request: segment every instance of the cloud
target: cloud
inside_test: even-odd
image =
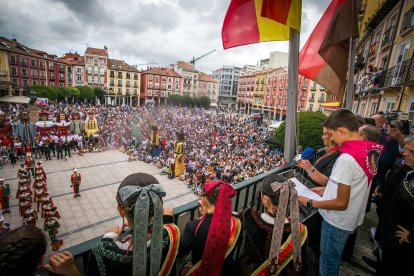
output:
[[[222,49],[221,32],[222,22],[228,7],[230,0],[120,0],[116,1],[104,0],[39,0],[35,1],[27,0],[0,0],[0,36],[11,38],[14,34],[18,40],[29,47],[43,50],[60,56],[69,51],[77,51],[83,54],[87,46],[102,48],[108,46],[110,58],[122,59],[131,64],[140,64],[154,62],[159,66],[166,66],[179,60],[189,61],[193,56],[198,57],[213,49],[217,51],[196,62],[196,68],[208,73],[225,65],[243,66],[245,64],[255,64],[258,60],[268,57],[271,51],[288,51],[288,42],[271,42],[244,46],[226,50]],[[329,0],[303,0],[303,8],[301,40],[301,45],[303,45],[329,3]]]

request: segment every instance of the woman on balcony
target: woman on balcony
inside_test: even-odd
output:
[[[156,178],[146,173],[135,173],[125,178],[119,186],[116,198],[118,203],[118,210],[121,217],[127,221],[121,227],[117,226],[108,229],[100,242],[92,249],[86,271],[86,275],[132,275],[136,276],[147,275],[168,275],[174,263],[179,239],[179,231],[177,226],[173,224],[172,209],[166,207],[163,212],[162,199],[166,194]]]
[[[244,234],[244,246],[239,261],[240,271],[240,275],[292,275],[301,270],[301,275],[306,275],[306,262],[301,261],[304,250],[300,250],[307,238],[307,227],[300,223],[297,196],[295,189],[288,183],[285,177],[278,175],[272,175],[265,178],[262,182],[260,190],[260,197],[264,208],[264,212],[260,212],[256,209],[250,208],[245,209],[241,215],[242,227]],[[290,208],[290,217],[286,217],[286,210]],[[274,269],[274,271],[266,274],[268,269]]]
[[[334,165],[340,154],[339,147],[332,139],[325,126],[321,137],[326,148],[323,156],[316,160],[314,164],[312,165],[309,160],[302,159],[298,161],[297,166],[306,171],[309,177],[307,178],[318,187],[311,189],[322,196],[323,188],[327,183],[332,171]],[[322,226],[322,218],[318,212],[305,222],[308,229],[308,262],[313,268],[318,269],[319,265],[320,247],[320,230]]]
[[[232,216],[232,198],[236,193],[232,186],[224,182],[210,182],[205,184],[203,193],[199,202],[199,210],[202,216],[200,219],[189,221],[186,225],[182,238],[181,236],[178,257],[188,255],[188,262],[182,267],[181,275],[234,275],[234,269],[235,265],[231,263],[231,253],[233,250],[240,232],[240,221]]]

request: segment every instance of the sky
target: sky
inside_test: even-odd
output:
[[[230,0],[70,0],[0,0],[0,35],[10,39],[14,37],[21,43],[27,46],[61,56],[68,51],[77,52],[83,55],[87,46],[99,48],[108,47],[110,58],[123,60],[131,65],[154,63],[148,66],[167,66],[179,60],[189,61],[214,49],[217,51],[196,62],[196,69],[208,73],[225,65],[243,66],[245,64],[256,64],[258,60],[268,58],[271,51],[288,52],[288,42],[271,42],[254,44],[223,50],[221,35],[222,25]],[[301,36],[300,37],[300,48],[304,44],[330,2],[329,0],[303,0]],[[148,65],[142,65],[138,68],[146,68]]]

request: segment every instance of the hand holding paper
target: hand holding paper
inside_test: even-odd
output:
[[[294,177],[290,179],[295,185],[295,189],[296,189],[299,196],[303,196],[313,200],[322,200],[321,196],[314,192],[309,189],[296,178]]]

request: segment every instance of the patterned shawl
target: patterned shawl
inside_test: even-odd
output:
[[[273,275],[276,273],[278,266],[278,259],[282,238],[285,218],[287,217],[288,205],[289,204],[290,215],[294,254],[295,271],[298,272],[301,270],[301,253],[300,230],[300,225],[299,208],[297,191],[294,187],[294,184],[288,180],[282,183],[275,182],[271,184],[273,192],[280,191],[280,197],[275,219],[270,250],[269,253],[269,262],[267,272],[268,275]]]

